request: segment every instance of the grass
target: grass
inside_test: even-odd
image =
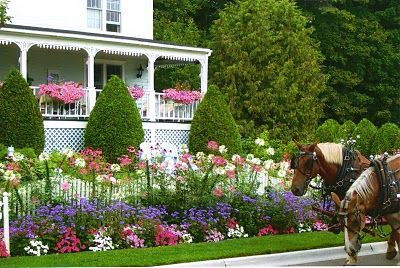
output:
[[[308,233],[255,237],[242,239],[228,240],[215,243],[182,244],[175,246],[146,248],[144,249],[125,249],[102,252],[86,252],[62,254],[56,254],[38,257],[30,256],[5,258],[0,260],[0,267],[91,267],[98,266],[102,267],[119,266],[149,266],[164,265],[176,263],[189,262],[255,255],[277,253],[301,250],[339,246],[343,246],[343,233],[338,235],[328,232],[314,232]],[[367,235],[362,242],[365,243],[383,241],[386,239],[376,238]]]

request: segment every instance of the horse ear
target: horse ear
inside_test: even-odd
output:
[[[310,145],[309,148],[310,152],[314,152],[315,151],[315,147],[316,147],[318,143],[314,143]]]
[[[332,192],[331,191],[331,195],[332,199],[339,208],[340,206],[341,201],[339,197],[336,193]]]
[[[297,140],[293,139],[293,140],[295,144],[298,148],[300,151],[302,147],[302,146]]]

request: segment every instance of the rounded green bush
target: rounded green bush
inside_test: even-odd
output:
[[[374,139],[373,148],[375,153],[379,153],[380,154],[386,152],[390,153],[391,154],[398,149],[400,149],[400,129],[396,124],[392,123],[386,123],[379,128],[377,132],[376,138]]]
[[[239,133],[238,127],[235,122],[226,102],[225,102],[222,94],[215,85],[210,85],[208,90],[195,113],[191,126],[189,137],[189,150],[193,153],[201,152],[210,153],[216,153],[207,149],[208,141],[215,141],[220,145],[226,145],[229,154],[241,153],[242,149],[241,142],[241,137]]]
[[[343,139],[345,141],[349,140],[350,138],[354,138],[352,135],[356,126],[356,125],[353,121],[349,120],[347,120],[340,126],[338,135],[339,139]]]
[[[134,146],[136,149],[144,139],[144,132],[139,112],[134,100],[130,95],[127,89],[127,85],[120,79],[116,76],[112,76],[107,83],[97,100],[94,108],[91,112],[86,129],[84,138],[86,147],[98,148],[102,149],[104,158],[108,161],[113,162],[117,162],[117,158],[126,153],[129,146]]]
[[[337,142],[339,139],[338,133],[339,131],[340,125],[336,120],[332,119],[327,119],[322,125],[317,128],[316,133],[316,137],[319,142]]]
[[[0,89],[0,142],[6,146],[12,146],[16,148],[33,148],[36,154],[40,154],[44,148],[45,139],[43,119],[37,102],[32,92],[27,83],[18,70],[14,69],[9,72],[6,78],[3,85]]]
[[[368,119],[364,118],[358,123],[353,132],[353,138],[357,138],[356,147],[362,154],[367,156],[375,154],[373,147],[373,143],[376,137],[377,131],[377,129],[375,125],[370,121]]]

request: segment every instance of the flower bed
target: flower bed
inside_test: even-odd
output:
[[[13,158],[0,162],[0,174],[3,189],[13,193],[10,203],[14,207],[18,205],[18,212],[30,213],[35,216],[19,216],[12,211],[13,218],[11,232],[12,255],[41,255],[47,253],[62,253],[86,250],[97,251],[121,248],[161,246],[203,241],[216,242],[227,239],[308,231],[324,229],[322,221],[310,209],[315,200],[308,198],[297,198],[287,191],[287,160],[277,163],[268,158],[275,153],[268,147],[265,159],[250,154],[246,156],[228,155],[228,148],[211,141],[208,146],[215,153],[208,155],[200,152],[195,155],[190,154],[185,146],[175,150],[157,145],[144,147],[138,150],[132,147],[127,149],[127,153],[119,158],[119,163],[107,163],[102,157],[102,151],[88,148],[78,154],[68,149],[61,152],[43,153],[36,159],[30,159],[16,152]],[[269,173],[283,176],[273,179],[268,177]],[[260,192],[260,183],[267,187]],[[31,246],[36,245],[37,250]]]

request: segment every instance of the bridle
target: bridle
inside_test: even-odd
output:
[[[338,218],[340,225],[344,228],[353,232],[354,233],[359,235],[357,239],[361,242],[365,235],[365,233],[361,235],[361,215],[366,215],[365,213],[360,210],[358,206],[358,201],[356,205],[356,210],[354,213],[349,214],[347,210],[350,199],[346,196],[342,201],[340,209],[338,213]],[[354,214],[355,217],[357,222],[360,226],[360,231],[357,231],[347,225],[346,220],[351,214]]]
[[[317,157],[316,152],[308,152],[300,151],[298,154],[293,156],[291,160],[290,167],[291,169],[296,170],[306,177],[306,181],[304,182],[305,188],[307,188],[309,183],[310,183],[313,178],[312,174],[312,170],[315,162],[319,162]],[[306,169],[303,171],[298,168],[299,159],[305,156],[309,157],[307,158]]]

